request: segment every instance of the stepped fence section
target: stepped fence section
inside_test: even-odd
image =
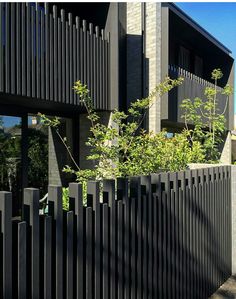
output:
[[[0,270],[0,297],[6,299],[16,298],[21,299],[31,298],[35,299],[64,298],[90,299],[107,298],[128,299],[145,298],[174,298],[179,299],[196,298],[208,298],[231,274],[231,168],[222,166],[207,169],[191,170],[175,173],[163,173],[126,179],[108,180],[103,181],[102,197],[98,182],[89,182],[87,190],[87,206],[83,206],[82,186],[74,182],[69,185],[70,201],[69,211],[62,211],[62,189],[57,186],[49,186],[48,201],[48,215],[39,215],[39,190],[31,188],[25,189],[22,221],[12,220],[11,213],[12,207],[11,192],[0,192]]]
[[[83,20],[78,17],[73,17],[72,13],[66,14],[63,9],[59,13],[55,4],[53,8],[52,14],[49,9],[49,2],[42,6],[40,3],[20,3],[0,2],[0,93],[40,99],[59,103],[75,105],[80,105],[79,98],[72,89],[74,82],[78,80],[87,84],[96,109],[108,109],[109,87],[109,40],[105,36],[104,31]]]

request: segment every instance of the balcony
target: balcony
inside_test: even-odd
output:
[[[50,105],[60,104],[66,106],[70,105],[76,108],[81,105],[79,99],[72,90],[73,84],[77,79],[88,85],[91,95],[94,100],[94,105],[97,110],[105,110],[108,108],[109,74],[109,42],[105,35],[104,31],[71,14],[67,14],[63,9],[58,11],[57,6],[53,5],[53,12],[50,11],[48,3],[43,4],[25,3],[0,3],[0,99],[2,103],[6,102],[6,98],[17,100],[20,106],[25,100],[27,106],[36,105],[39,107],[44,103],[52,103]]]
[[[177,66],[169,65],[169,76],[172,78],[183,77],[185,82],[177,88],[172,90],[169,94],[168,103],[169,101],[169,120],[176,122],[182,122],[181,117],[182,111],[181,113],[180,105],[183,99],[188,99],[186,98],[193,99],[199,97],[205,99],[204,91],[206,87],[214,87],[214,84],[185,70]],[[219,93],[217,97],[219,105],[219,112],[223,112],[227,98],[226,96]],[[224,89],[218,86],[217,87],[218,90],[221,91]],[[227,116],[227,111],[226,114]]]

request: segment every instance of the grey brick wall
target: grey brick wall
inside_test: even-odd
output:
[[[127,5],[127,100],[129,105],[131,101],[141,98],[142,94],[142,83],[143,85],[142,78],[142,24],[141,17],[142,19],[141,12],[141,3],[133,3],[129,2]]]
[[[145,73],[146,77],[142,78],[142,32],[142,22],[141,24],[142,16],[141,3],[129,2],[131,3],[127,3],[127,78],[127,97],[128,101],[142,97],[142,84],[144,84],[145,93],[148,94],[161,82],[161,3],[145,3],[146,8],[145,11],[145,29],[146,34],[144,39],[145,41],[145,62],[144,64],[146,68]],[[148,127],[150,131],[157,132],[161,131],[161,102],[159,97],[157,97],[155,102],[150,109],[147,122]]]

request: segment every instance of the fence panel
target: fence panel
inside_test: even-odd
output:
[[[53,5],[52,14],[50,11],[48,3],[43,4],[27,3],[12,3],[0,3],[0,92],[2,93],[33,98],[40,100],[51,100],[52,102],[65,103],[73,105],[82,105],[77,101],[78,97],[73,92],[72,88],[75,81],[80,80],[88,86],[95,108],[99,110],[106,110],[108,106],[108,102],[109,86],[108,82],[109,66],[109,40],[105,38],[103,30],[96,26],[95,31],[93,24],[89,24],[89,29],[85,20],[81,24],[78,17],[73,18],[71,13],[66,14],[64,10],[57,12],[57,6]]]
[[[39,216],[39,191],[33,188],[25,189],[22,221],[15,222],[11,220],[11,192],[0,192],[0,284],[1,298],[12,299],[12,285],[18,289],[13,292],[16,299],[26,298],[80,298],[87,299],[98,298],[105,299],[112,298],[121,299],[140,298],[144,299],[167,298],[200,298],[207,299],[231,274],[231,231],[230,190],[231,186],[230,167],[223,166],[206,169],[190,170],[173,173],[162,173],[149,176],[133,177],[129,179],[105,180],[102,184],[102,193],[98,182],[88,182],[87,193],[87,205],[83,205],[84,198],[81,184],[71,183],[69,187],[69,211],[62,211],[62,188],[57,186],[49,186],[48,201],[49,208],[48,215]],[[14,248],[14,259],[10,254]],[[13,275],[11,269],[15,270]]]

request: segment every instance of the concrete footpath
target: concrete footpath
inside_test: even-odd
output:
[[[236,276],[232,276],[208,299],[236,299]]]

